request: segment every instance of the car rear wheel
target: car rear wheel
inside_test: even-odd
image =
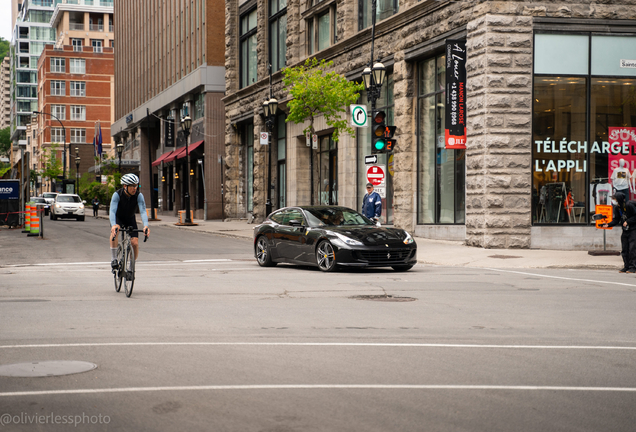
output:
[[[327,241],[322,241],[318,246],[316,250],[316,262],[318,266],[321,271],[329,272],[334,271],[337,267],[335,252],[332,245]]]
[[[392,266],[392,267],[395,271],[402,272],[410,270],[414,265],[415,264],[411,264],[409,265],[402,265]]]
[[[256,248],[256,256],[258,264],[263,267],[271,267],[276,265],[276,263],[272,261],[271,257],[270,248],[268,244],[266,236],[260,236],[257,241]]]

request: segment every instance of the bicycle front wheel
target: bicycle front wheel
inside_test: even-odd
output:
[[[126,248],[124,268],[123,269],[125,276],[124,284],[126,297],[130,297],[131,296],[133,289],[135,274],[135,264],[134,251],[132,246],[129,242]]]
[[[123,245],[119,244],[117,250],[117,254],[118,268],[113,270],[114,282],[116,292],[120,292],[122,281],[123,271],[122,273],[123,263],[123,251],[122,246]]]

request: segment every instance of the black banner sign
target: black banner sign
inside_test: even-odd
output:
[[[164,123],[165,127],[165,147],[174,147],[174,129],[175,131],[174,123],[174,119],[168,117]]]
[[[446,40],[446,84],[445,127],[445,149],[466,149],[466,43],[462,40]]]

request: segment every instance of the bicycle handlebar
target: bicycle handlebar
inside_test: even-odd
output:
[[[126,231],[129,235],[134,232],[144,232],[144,230],[136,229],[134,229],[130,227],[126,227],[118,229],[117,228],[115,236],[112,239],[112,241],[114,241],[117,235],[117,233],[119,230]],[[144,242],[146,242],[148,238],[148,237],[146,234],[144,237]]]

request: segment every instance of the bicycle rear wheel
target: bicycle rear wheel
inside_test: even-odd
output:
[[[122,246],[123,245],[119,244],[117,250],[117,254],[118,268],[113,271],[114,279],[115,291],[120,292],[122,281],[123,271],[122,273],[123,261],[123,251]]]
[[[125,293],[127,297],[131,296],[133,289],[135,274],[135,266],[134,251],[132,246],[129,242],[126,247],[125,260],[124,264],[123,269],[125,276],[124,285],[125,289]]]

